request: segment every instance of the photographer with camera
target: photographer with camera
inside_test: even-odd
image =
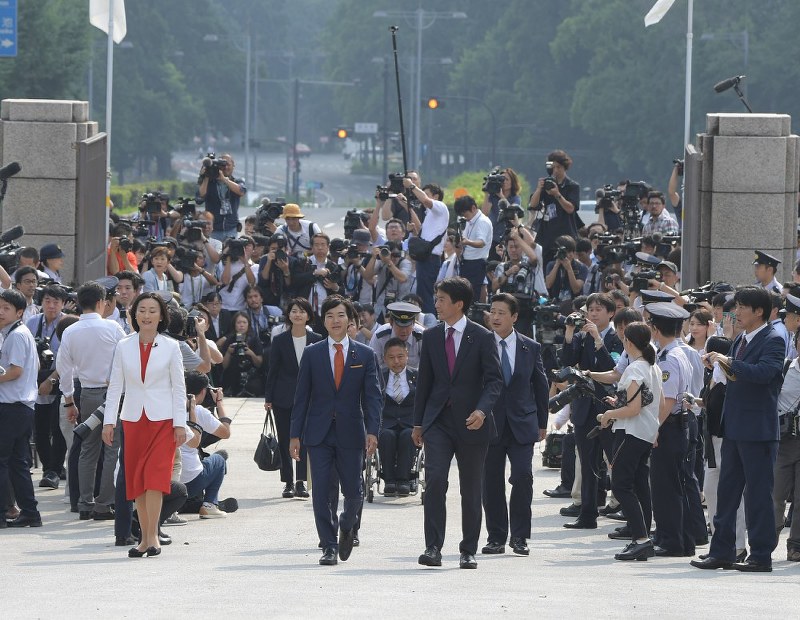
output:
[[[303,218],[305,217],[298,205],[290,203],[284,206],[282,216],[286,223],[277,228],[277,232],[285,236],[287,240],[287,250],[290,255],[297,257],[304,257],[308,252],[313,251],[312,244],[312,240],[314,236],[323,233],[319,225]]]
[[[312,239],[312,255],[308,257],[303,269],[293,279],[292,289],[296,296],[308,299],[314,312],[314,318],[313,327],[315,332],[325,335],[324,321],[320,314],[323,302],[329,295],[340,291],[341,267],[329,257],[330,239],[325,233],[317,233]]]
[[[245,305],[244,290],[247,286],[256,284],[256,276],[250,257],[253,251],[254,243],[250,237],[241,237],[237,239],[228,239],[225,243],[221,259],[224,266],[220,279],[222,286],[219,291],[222,301],[222,313],[229,317],[236,312],[244,310]]]
[[[110,233],[109,245],[107,252],[107,258],[106,275],[116,275],[117,272],[125,270],[138,273],[138,263],[135,255],[133,252],[133,230],[130,225],[124,222],[114,225]]]
[[[417,171],[408,171],[404,174],[389,174],[388,185],[377,189],[375,196],[377,209],[379,209],[383,220],[398,219],[407,227],[414,221],[414,215],[420,224],[425,218],[425,208],[414,194],[407,192],[403,182],[403,178],[409,178],[416,186],[421,186],[421,179]]]
[[[595,191],[596,202],[595,211],[598,216],[597,223],[603,226],[608,231],[613,232],[623,228],[623,221],[621,215],[621,203],[625,188],[626,181],[621,181],[614,190],[612,185],[607,185]]]
[[[505,230],[504,225],[497,222],[500,211],[500,202],[503,198],[510,205],[521,205],[521,199],[519,193],[521,188],[518,176],[512,168],[501,169],[497,167],[490,172],[484,179],[482,190],[484,194],[484,200],[480,208],[482,213],[488,217],[492,225],[493,229],[490,258],[497,258],[494,250],[495,246],[502,242]]]
[[[459,225],[464,225],[461,234],[461,243],[464,247],[461,262],[461,276],[469,280],[473,287],[474,299],[480,300],[483,284],[486,278],[486,263],[492,246],[493,232],[493,226],[491,220],[479,210],[477,203],[471,196],[465,195],[455,199],[454,210],[459,219]]]
[[[184,307],[188,308],[199,302],[209,293],[215,291],[219,283],[217,279],[212,273],[205,269],[206,258],[202,252],[191,251],[194,253],[188,255],[187,267],[190,268],[183,273],[183,278],[180,284],[180,289],[181,303]],[[194,260],[190,262],[192,258],[194,255]]]
[[[410,259],[406,258],[401,243],[393,241],[381,246],[372,248],[372,254],[366,266],[364,277],[371,282],[376,277],[374,288],[375,292],[375,312],[380,317],[384,317],[389,304],[401,299],[410,292],[411,278],[413,271],[413,266]]]
[[[344,286],[343,295],[357,303],[374,303],[376,295],[375,280],[375,274],[367,276],[366,270],[371,254],[371,237],[369,231],[362,229],[356,229],[351,232],[351,241],[343,255],[344,267],[341,279]]]
[[[259,371],[263,362],[261,342],[258,337],[253,337],[249,316],[244,312],[236,312],[233,317],[233,331],[226,336],[218,343],[220,351],[223,355],[223,387],[226,394],[233,396],[257,396],[263,394],[263,379]]]
[[[525,228],[511,230],[506,244],[507,260],[497,266],[494,275],[493,292],[507,292],[515,296],[519,303],[519,318],[515,328],[524,335],[532,338],[533,312],[533,305],[538,302],[539,297],[548,294],[541,265],[542,247],[536,243],[532,234]]]
[[[534,219],[538,221],[538,233],[537,238],[544,251],[545,263],[553,260],[556,250],[556,242],[559,237],[565,235],[577,238],[577,211],[580,200],[580,185],[565,174],[572,164],[572,159],[562,149],[549,153],[546,164],[547,176],[538,180],[537,185],[529,200],[528,209],[533,212]]]
[[[650,217],[643,227],[641,232],[643,236],[658,233],[664,236],[676,236],[680,235],[680,228],[677,222],[674,218],[665,208],[665,199],[663,193],[656,191],[649,191],[647,198],[647,204]]]
[[[218,158],[211,153],[203,161],[198,182],[198,204],[203,204],[206,211],[210,212],[214,217],[213,231],[210,235],[222,242],[229,237],[236,237],[239,222],[238,217],[238,209],[241,197],[245,195],[247,191],[243,180],[233,176],[234,168],[234,161],[230,154],[225,154]]]
[[[583,286],[588,274],[588,268],[574,259],[576,246],[574,239],[567,235],[556,238],[554,244],[555,250],[552,261],[548,263],[545,269],[545,282],[550,297],[559,302],[569,301],[581,294]],[[543,247],[544,255],[547,256],[547,250]]]
[[[300,259],[289,255],[286,250],[288,241],[284,235],[277,233],[269,237],[267,252],[261,257],[258,267],[258,276],[257,285],[261,292],[264,303],[270,306],[283,307],[285,298],[289,295],[288,290],[293,284],[293,276],[292,272],[297,270],[301,264]]]
[[[260,290],[257,286],[249,285],[245,290],[244,294],[246,302],[246,310],[251,326],[251,335],[259,339],[262,344],[262,349],[266,351],[270,341],[272,327],[281,323],[281,319],[283,312],[278,306],[265,306]]]

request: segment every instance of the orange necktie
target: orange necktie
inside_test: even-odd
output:
[[[343,376],[344,368],[343,344],[334,344],[336,351],[334,358],[334,377],[336,389],[338,390]]]

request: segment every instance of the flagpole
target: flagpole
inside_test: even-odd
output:
[[[108,32],[107,55],[106,104],[106,125],[105,127],[107,144],[106,161],[106,207],[110,206],[111,168],[111,136],[112,114],[113,60],[114,8],[115,0],[108,0]]]
[[[685,111],[684,134],[684,149],[690,141],[690,121],[691,105],[692,83],[692,55],[693,33],[693,0],[688,0],[688,12],[686,42],[686,67],[685,90]]]

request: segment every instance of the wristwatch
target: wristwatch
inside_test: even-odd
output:
[[[56,378],[51,377],[48,379],[52,386],[54,386],[58,383],[58,379]]]

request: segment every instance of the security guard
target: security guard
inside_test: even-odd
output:
[[[660,426],[657,445],[651,453],[650,481],[652,492],[653,515],[657,525],[655,544],[655,555],[678,557],[695,555],[695,535],[688,526],[690,522],[682,476],[682,472],[689,448],[689,416],[682,406],[683,395],[690,390],[692,368],[678,341],[682,323],[690,315],[687,311],[673,303],[658,302],[649,304],[645,307],[645,316],[653,332],[653,338],[658,348],[657,363],[662,373],[664,402],[659,414]]]
[[[410,302],[394,302],[387,305],[387,324],[377,328],[370,341],[369,345],[374,351],[378,358],[381,370],[386,368],[383,354],[385,343],[392,337],[396,337],[406,342],[408,354],[408,366],[416,369],[419,365],[421,344],[424,328],[416,322],[417,317],[421,311],[420,307]]]
[[[766,289],[771,292],[775,292],[781,295],[782,286],[775,276],[777,268],[781,261],[767,253],[756,249],[753,263],[755,275],[757,279],[756,286]]]
[[[793,340],[794,335],[800,327],[800,298],[788,293],[785,299],[785,306],[786,314],[784,318],[784,325]],[[793,360],[799,356],[793,341],[787,357]]]

